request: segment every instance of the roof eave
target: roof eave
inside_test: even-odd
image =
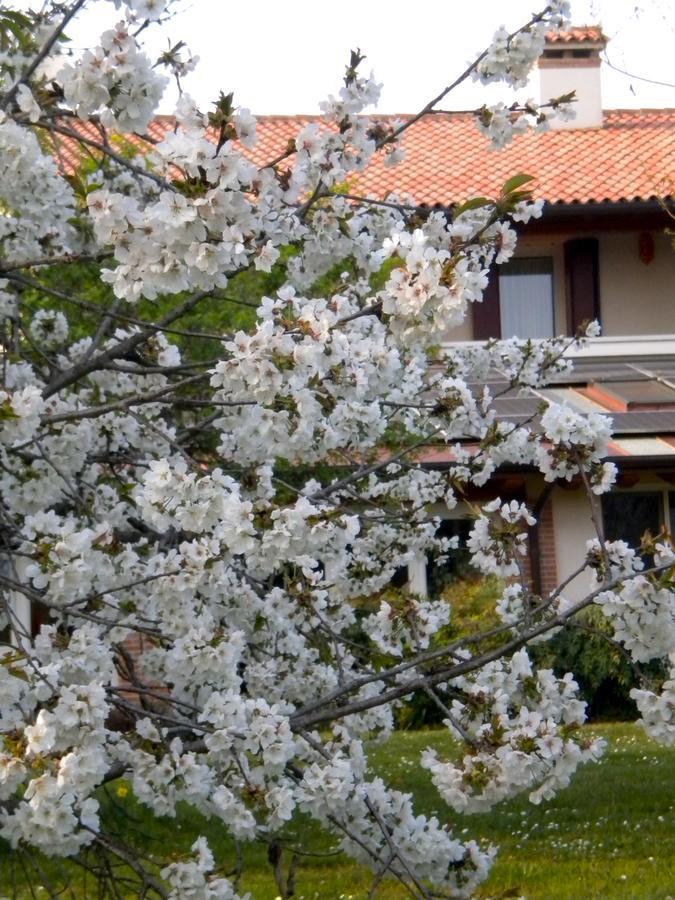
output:
[[[532,221],[518,230],[531,233],[538,231],[560,230],[565,231],[571,228],[596,229],[608,228],[650,230],[661,230],[673,223],[663,206],[663,201],[655,198],[616,201],[564,202],[545,202],[541,218]]]

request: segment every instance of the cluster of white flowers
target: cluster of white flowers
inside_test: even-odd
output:
[[[493,149],[501,149],[507,145],[517,136],[530,130],[545,131],[550,128],[552,120],[557,119],[568,121],[575,117],[574,105],[554,98],[550,104],[545,107],[538,106],[533,100],[527,100],[522,109],[516,109],[503,103],[499,103],[483,107],[477,116],[478,129],[489,138]]]
[[[0,279],[0,323],[4,323],[8,320],[14,319],[18,312],[18,306],[16,294],[12,290],[7,290],[9,283],[6,279]]]
[[[217,364],[210,382],[216,390],[215,398],[232,406],[218,421],[222,432],[221,454],[253,462],[265,461],[271,440],[279,454],[291,459],[317,459],[337,448],[365,449],[376,446],[387,424],[383,414],[382,399],[401,404],[413,401],[421,389],[421,369],[415,362],[405,367],[399,348],[389,339],[386,328],[374,317],[356,317],[339,329],[339,322],[357,313],[359,308],[345,297],[335,296],[331,302],[308,300],[290,290],[280,291],[276,300],[264,298],[258,327],[251,335],[239,331],[225,347],[230,357]],[[291,320],[296,325],[290,334],[286,324]]]
[[[635,550],[622,540],[601,542],[595,538],[586,542],[586,558],[588,563],[595,575],[595,584],[602,583],[603,578],[608,579],[630,578],[644,568],[644,563]]]
[[[394,268],[382,293],[383,311],[392,316],[394,328],[409,340],[429,339],[430,333],[434,336],[459,325],[465,317],[469,302],[478,300],[487,285],[487,272],[480,258],[472,259],[468,256],[453,265],[449,272],[447,265],[452,257],[449,248],[454,232],[463,227],[462,223],[454,228],[450,226],[439,236],[429,229],[417,229],[411,234],[403,230],[395,232],[389,241],[385,241],[383,249],[388,255],[395,255],[402,260],[404,266]]]
[[[637,706],[641,716],[641,723],[647,733],[656,740],[668,746],[675,746],[675,653],[669,653],[670,666],[667,678],[664,681],[659,692],[641,689],[633,689],[630,694]]]
[[[624,645],[636,662],[646,662],[652,659],[666,657],[675,644],[675,594],[670,586],[660,587],[647,577],[639,575],[628,580],[617,590],[599,593],[596,601],[614,628],[614,639]]]
[[[502,82],[514,88],[525,87],[535,62],[543,52],[547,33],[561,29],[569,20],[569,3],[565,2],[549,3],[543,15],[536,17],[528,27],[511,34],[502,26],[495,32],[492,43],[472,71],[472,78],[486,84]],[[511,142],[514,137],[534,127],[538,130],[546,130],[552,118],[570,119],[574,114],[572,104],[551,97],[551,104],[540,106],[530,99],[521,104],[506,104],[502,102],[483,107],[477,114],[478,127],[491,141],[494,148],[499,149]]]
[[[75,214],[75,199],[69,183],[59,175],[55,161],[50,155],[43,153],[35,134],[0,113],[0,203],[2,210],[0,217],[0,260],[12,263],[19,263],[50,254],[59,255],[77,250],[78,242],[71,221]]]
[[[205,838],[201,837],[190,847],[196,858],[192,861],[175,862],[162,869],[161,874],[171,888],[170,900],[247,900],[249,895],[242,896],[236,893],[230,882],[224,878],[210,876],[215,867],[214,857]]]
[[[22,444],[30,440],[38,429],[41,415],[45,406],[40,390],[34,385],[30,385],[9,395],[6,391],[0,390],[0,439],[3,444],[11,445]]]
[[[30,122],[34,123],[38,121],[41,114],[41,110],[30,88],[25,84],[20,84],[17,91],[17,104],[19,108],[27,117]]]
[[[378,647],[384,652],[399,656],[403,654],[405,648],[427,649],[430,640],[450,619],[450,606],[442,601],[416,600],[409,598],[402,611],[397,611],[386,601],[382,601],[379,611],[365,620],[364,625],[366,633],[370,634]]]
[[[99,829],[98,801],[91,796],[80,803],[68,784],[64,784],[58,776],[42,775],[32,779],[25,791],[22,802],[12,814],[5,816],[0,835],[14,847],[21,842],[35,846],[47,854],[68,856],[76,854],[80,849],[93,841],[95,832]],[[85,760],[90,764],[90,756]]]
[[[496,513],[496,516],[482,515],[477,518],[468,540],[468,547],[472,555],[472,563],[486,574],[494,574],[504,577],[520,574],[520,565],[527,552],[527,532],[522,530],[524,526],[531,526],[535,524],[535,520],[525,505],[514,500],[503,504],[499,498],[483,506],[483,512],[489,514]]]
[[[30,772],[32,776],[21,799],[14,810],[3,815],[0,834],[15,847],[19,842],[33,844],[49,854],[71,855],[93,840],[99,828],[97,800],[91,795],[108,771],[109,761],[101,745],[102,732],[107,712],[104,689],[99,683],[60,688],[52,713],[44,708],[39,711],[33,725],[27,725],[24,730],[27,764],[24,769],[24,776]],[[41,766],[34,763],[35,756],[44,762]],[[41,692],[47,693],[47,684],[43,684]]]
[[[61,311],[50,309],[40,309],[34,315],[30,325],[30,334],[40,348],[49,350],[64,344],[68,337],[69,332],[67,319]]]
[[[166,77],[154,71],[150,59],[140,51],[128,23],[119,22],[116,27],[103,33],[99,46],[92,50],[86,50],[79,60],[65,63],[56,76],[63,87],[65,99],[79,117],[86,119],[97,113],[103,126],[130,132],[144,132],[152,118],[167,82]]]
[[[123,4],[127,9],[129,15],[134,18],[143,22],[148,21],[156,21],[160,19],[168,7],[170,0],[110,0],[118,10]]]
[[[379,855],[388,848],[395,847],[390,870],[401,876],[409,868],[416,872],[419,878],[451,891],[451,896],[470,897],[479,883],[487,877],[494,855],[494,849],[481,850],[474,841],[463,842],[452,837],[436,818],[416,815],[413,809],[410,795],[388,789],[380,779],[364,780],[353,762],[343,753],[327,762],[306,767],[299,789],[300,807],[328,825],[332,819],[339,821],[347,835],[341,846],[365,864],[374,855]],[[357,812],[365,800],[373,814],[365,821]]]
[[[514,87],[521,87],[526,84],[529,74],[536,61],[542,53],[547,32],[561,28],[569,18],[569,3],[555,3],[548,6],[547,15],[534,22],[528,27],[510,35],[504,26],[498,28],[488,49],[473,71],[472,78],[486,84],[498,81],[502,81]]]
[[[613,464],[603,462],[611,436],[611,419],[597,413],[581,414],[566,405],[550,403],[541,418],[541,425],[545,438],[552,443],[548,446],[542,443],[537,450],[537,462],[547,481],[553,481],[559,478],[569,480],[583,468],[589,470],[594,492],[599,494],[607,491],[615,479],[617,470]]]
[[[174,460],[164,459],[150,462],[148,471],[138,488],[135,499],[146,520],[160,531],[174,526],[197,534],[209,532],[224,543],[235,554],[243,554],[253,550],[252,504],[241,500],[236,482],[217,469],[199,479],[195,472],[188,472],[184,458]]]
[[[459,764],[439,759],[436,751],[428,750],[422,754],[422,765],[432,773],[432,780],[447,803],[460,812],[474,812],[486,810],[502,800],[529,789],[531,802],[538,803],[552,796],[561,786],[565,786],[580,763],[597,760],[603,751],[603,740],[586,738],[573,730],[585,721],[585,705],[577,696],[578,687],[570,674],[559,680],[550,670],[534,670],[525,650],[520,650],[507,662],[501,660],[487,665],[475,675],[455,680],[452,685],[466,693],[467,701],[453,700],[450,709],[452,716],[445,724],[458,736],[470,740],[470,751]]]
[[[606,541],[602,543],[596,540],[587,543],[587,559],[594,575],[593,586],[602,586],[612,582],[620,581],[610,589],[597,592],[595,601],[613,628],[613,640],[624,647],[630,657],[638,663],[646,663],[655,660],[670,660],[669,676],[665,679],[659,693],[648,689],[635,688],[630,692],[640,711],[642,725],[650,735],[666,744],[675,742],[675,697],[672,665],[675,660],[675,595],[668,574],[675,562],[675,555],[671,542],[661,540],[652,546],[654,573],[641,574],[645,567],[643,559],[623,541]],[[665,579],[661,579],[659,571],[665,572]]]
[[[514,625],[522,620],[526,612],[523,594],[523,589],[521,584],[512,584],[506,586],[496,604],[495,610],[501,621],[509,625]]]

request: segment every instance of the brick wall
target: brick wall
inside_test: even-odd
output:
[[[546,597],[557,585],[557,576],[553,511],[552,499],[549,497],[540,514],[538,528],[541,580],[541,594]]]

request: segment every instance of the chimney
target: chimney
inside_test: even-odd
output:
[[[544,52],[539,60],[541,101],[545,102],[574,90],[576,95],[574,106],[576,117],[570,121],[552,120],[551,127],[555,129],[573,129],[601,127],[603,122],[600,73],[601,60],[600,55],[608,40],[599,26],[572,27],[566,31],[547,34]]]

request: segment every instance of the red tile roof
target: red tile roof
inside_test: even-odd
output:
[[[441,113],[429,115],[412,126],[404,135],[405,161],[395,168],[385,168],[380,156],[350,182],[350,191],[382,198],[393,192],[411,196],[417,203],[449,204],[479,195],[496,196],[506,179],[522,171],[535,177],[535,195],[552,204],[621,203],[675,194],[675,109],[605,111],[603,127],[559,130],[521,135],[503,151],[491,151],[488,140],[478,132],[472,113]],[[243,151],[255,164],[263,166],[283,154],[291,138],[308,123],[323,121],[317,116],[262,116],[258,118],[258,142],[252,150]],[[157,141],[174,125],[171,117],[158,117],[150,126],[149,135]],[[63,143],[60,156],[65,167],[72,169],[75,158],[71,141]],[[96,126],[79,124],[77,130],[95,140],[101,140]],[[391,122],[394,117],[378,117]]]
[[[567,30],[547,33],[546,38],[547,43],[582,43],[587,42],[598,43],[600,42],[607,43],[608,39],[603,33],[600,26],[573,26]]]

